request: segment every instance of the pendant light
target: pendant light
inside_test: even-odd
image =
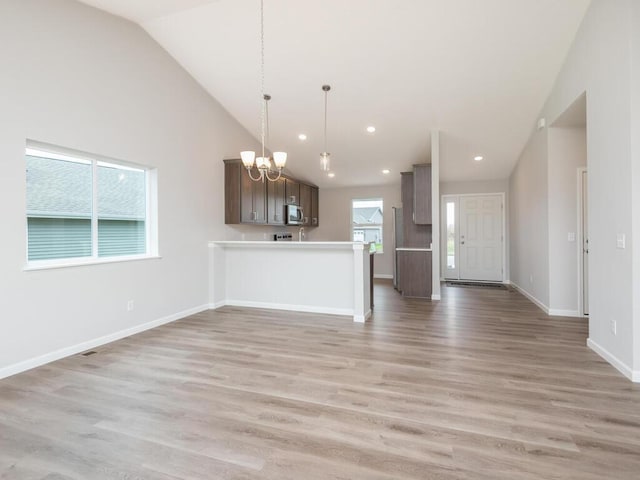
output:
[[[278,172],[275,178],[270,177],[269,173],[272,167],[270,158],[265,155],[265,117],[268,126],[268,102],[272,96],[264,94],[264,79],[265,75],[264,58],[264,0],[260,0],[260,7],[261,37],[261,94],[262,98],[261,105],[261,138],[262,156],[256,158],[255,151],[244,151],[240,152],[243,165],[246,167],[250,178],[254,181],[276,181],[282,176],[282,171],[286,164],[287,156],[286,152],[273,152],[273,157],[274,165]],[[254,178],[251,172],[254,165],[258,168],[259,177]]]
[[[325,96],[324,101],[324,151],[320,155],[321,169],[328,172],[330,169],[330,153],[327,152],[327,101],[328,93],[331,89],[330,85],[323,85],[322,88]]]

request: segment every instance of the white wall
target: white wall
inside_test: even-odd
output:
[[[547,130],[536,131],[530,140],[511,175],[509,184],[510,200],[509,218],[510,246],[509,252],[510,262],[510,281],[520,288],[542,306],[548,307],[549,299],[548,244],[548,197],[547,174]]]
[[[632,292],[633,300],[634,360],[634,372],[640,372],[640,27],[640,2],[632,2],[633,10],[630,18],[633,26],[631,46],[632,50],[631,79],[631,113],[632,185],[633,228],[631,241],[633,256],[633,288]]]
[[[638,78],[631,79],[631,45],[637,45],[638,7],[636,0],[593,0],[549,97],[541,113],[550,124],[586,90],[587,96],[587,144],[589,177],[590,269],[589,279],[590,291],[589,345],[630,377],[640,355],[637,342],[634,350],[634,332],[640,328],[638,311],[634,312],[633,292],[638,292],[638,275],[632,275],[632,250],[638,256],[637,245],[632,241],[633,215],[640,216],[640,205],[634,200],[632,159],[637,160],[637,132],[631,133],[631,109],[637,107],[637,101],[633,103],[632,87],[637,90]],[[531,140],[510,180],[512,204],[512,278],[516,275],[521,283],[525,281],[532,255],[539,264],[548,264],[548,236],[538,234],[548,230],[548,221],[536,214],[538,205],[547,199],[546,162],[546,130],[533,132]],[[620,232],[630,239],[626,249],[616,249],[616,236]],[[539,225],[534,232],[527,221],[532,216]],[[611,321],[617,322],[617,335],[610,330]],[[528,233],[534,233],[534,238],[528,238]]]
[[[578,296],[578,248],[582,248],[577,241],[569,242],[568,233],[577,234],[578,225],[577,178],[577,168],[586,166],[586,130],[582,128],[550,128],[548,134],[548,175],[549,191],[549,308],[558,314],[579,315]]]
[[[397,184],[370,187],[336,188],[332,189],[324,188],[319,190],[320,204],[320,225],[313,229],[308,229],[308,239],[316,241],[351,241],[351,203],[353,199],[376,198],[383,198],[383,254],[376,254],[374,261],[374,274],[388,276],[393,275],[393,253],[392,232],[393,228],[392,207],[401,207],[401,196],[399,178]]]
[[[476,194],[508,192],[509,184],[509,179],[504,179],[500,180],[475,181],[453,182],[440,182],[440,195]]]
[[[146,323],[206,307],[208,302],[207,239],[223,234],[223,190],[222,159],[256,143],[241,127],[137,25],[69,0],[23,1],[0,1],[0,55],[2,59],[0,125],[0,203],[3,207],[3,234],[0,238],[0,312],[0,377],[35,364],[29,360],[63,349],[69,354],[76,345],[128,329],[141,328]],[[26,272],[25,168],[24,151],[26,138],[158,168],[160,259]],[[126,302],[134,299],[135,310],[127,313]]]

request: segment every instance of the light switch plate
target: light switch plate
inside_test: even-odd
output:
[[[568,235],[568,242],[575,242],[576,240],[576,233],[574,232],[569,232]]]
[[[625,249],[626,247],[626,235],[622,233],[618,233],[620,234],[617,234],[617,240],[616,244],[618,249]]]

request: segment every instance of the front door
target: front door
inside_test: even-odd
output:
[[[460,279],[466,280],[489,281],[503,281],[503,202],[502,195],[474,195],[472,196],[460,196],[460,228],[459,243],[460,259],[459,270]]]

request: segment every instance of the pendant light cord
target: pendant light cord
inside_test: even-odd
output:
[[[325,105],[324,126],[324,151],[326,154],[327,150],[327,102],[328,92],[329,91],[325,90]]]
[[[261,30],[261,98],[261,133],[262,153],[262,157],[265,157],[265,119],[267,104],[264,93],[265,76],[264,33],[264,0],[260,0]]]

